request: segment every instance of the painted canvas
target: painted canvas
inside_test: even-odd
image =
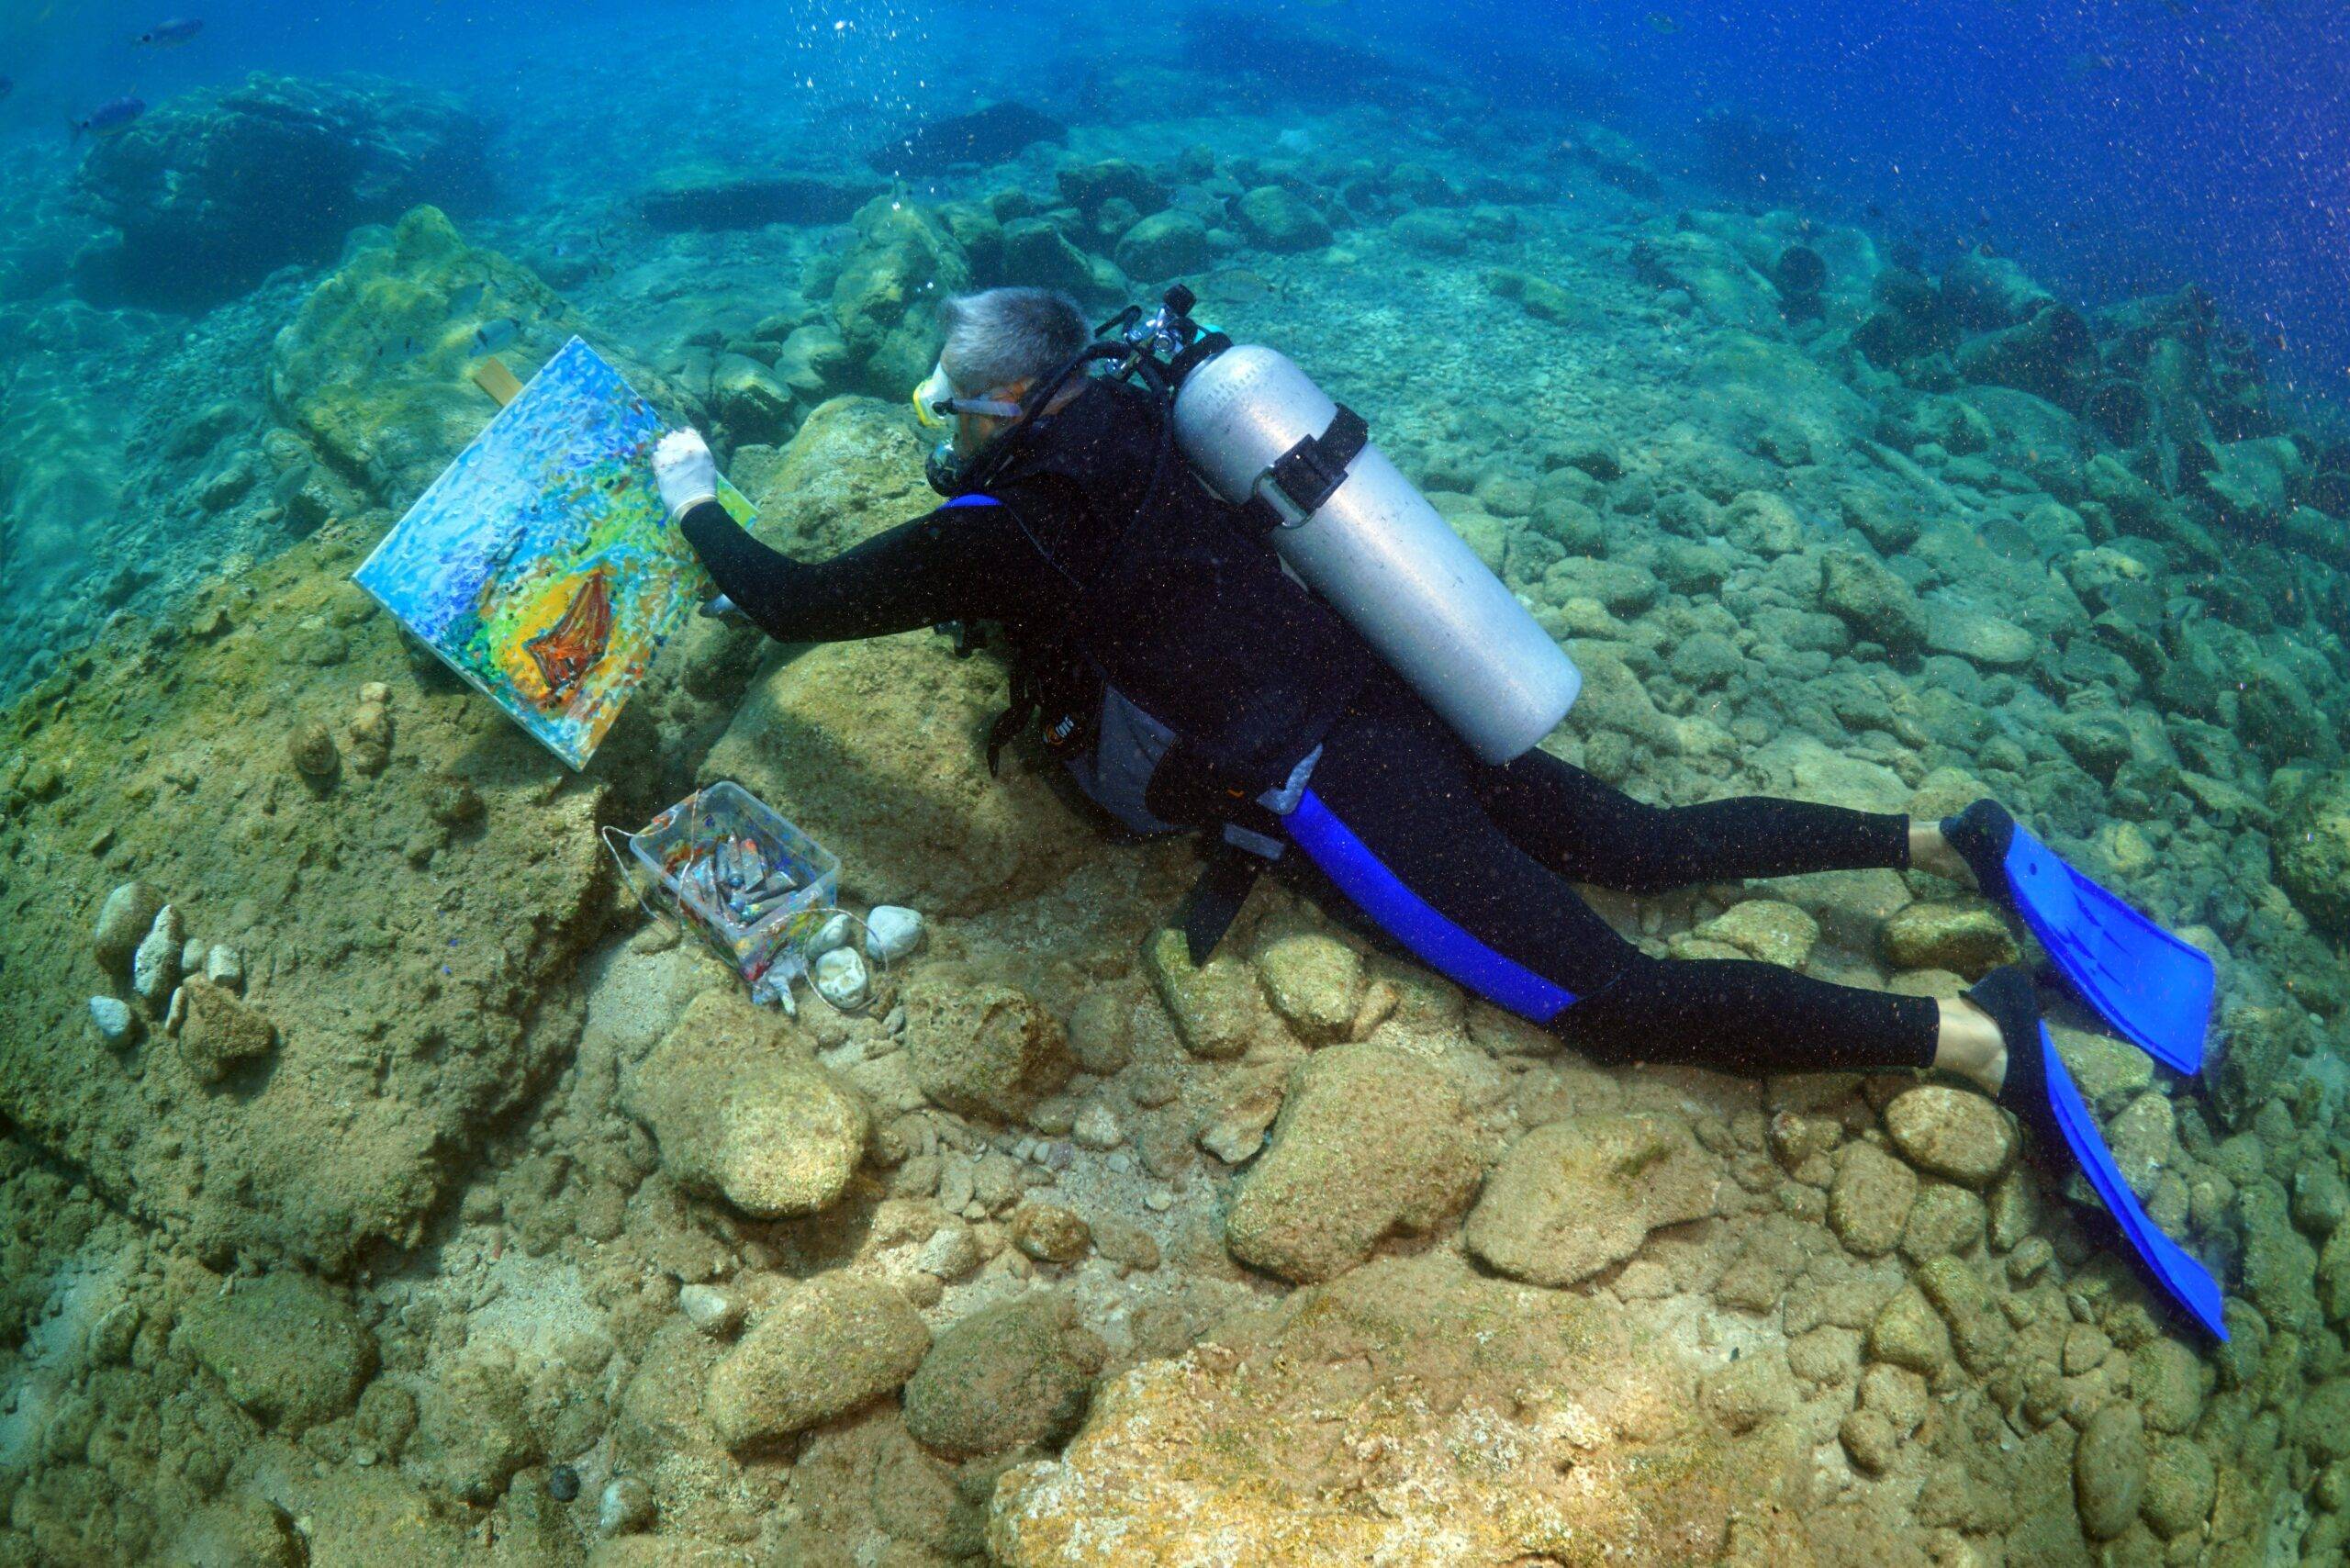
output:
[[[663,644],[714,589],[677,531],[669,527],[651,475],[650,453],[666,428],[656,412],[579,338],[559,351],[427,490],[353,577],[428,646],[574,768],[584,767]],[[745,525],[755,514],[747,500],[722,481],[722,503]]]

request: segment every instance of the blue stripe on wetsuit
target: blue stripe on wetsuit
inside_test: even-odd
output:
[[[971,492],[954,497],[942,502],[938,510],[983,506],[995,506],[1002,504],[995,498],[979,492]]]
[[[1283,823],[1290,837],[1346,896],[1430,967],[1484,999],[1539,1023],[1547,1023],[1576,1000],[1574,994],[1491,947],[1435,909],[1412,890],[1309,790]]]

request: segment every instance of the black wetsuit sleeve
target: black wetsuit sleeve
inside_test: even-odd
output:
[[[1051,571],[1006,507],[942,509],[879,534],[825,562],[799,562],[754,539],[714,500],[691,508],[680,521],[681,531],[721,591],[771,636],[790,643],[848,640],[913,630],[954,620],[1029,621],[1051,612]]]

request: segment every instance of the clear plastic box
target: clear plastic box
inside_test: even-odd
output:
[[[694,926],[735,967],[760,1000],[788,1000],[789,984],[808,968],[804,949],[834,913],[838,890],[838,859],[739,784],[722,780],[706,787],[664,812],[630,841],[634,856],[653,873],[683,920]]]

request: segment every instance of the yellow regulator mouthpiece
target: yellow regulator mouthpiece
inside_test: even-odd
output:
[[[942,406],[954,398],[955,392],[942,364],[914,391],[912,398],[913,410],[919,422],[926,429],[941,428],[948,422],[949,415]]]

